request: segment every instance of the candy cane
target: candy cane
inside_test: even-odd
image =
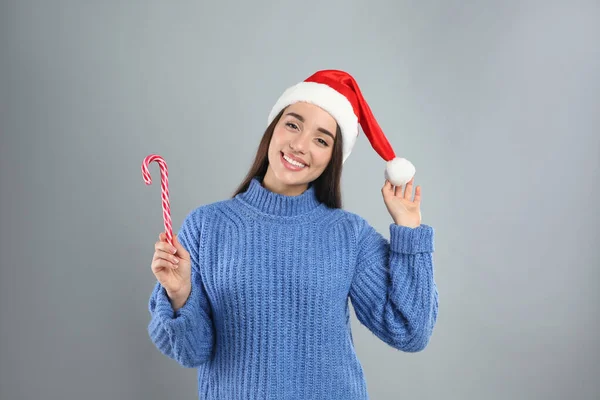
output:
[[[155,154],[151,154],[146,157],[143,162],[141,167],[144,181],[147,185],[151,185],[152,181],[148,167],[151,162],[155,161],[159,164],[161,175],[161,191],[163,215],[164,225],[168,243],[173,245],[173,239],[170,211],[168,184],[168,171],[167,164],[161,156]]]

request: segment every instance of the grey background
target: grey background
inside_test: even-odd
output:
[[[158,166],[152,164],[153,186],[143,184],[140,168],[144,156],[156,152],[168,160],[173,224],[178,229],[186,213],[196,206],[228,197],[248,170],[271,106],[284,89],[322,68],[345,68],[356,78],[395,150],[417,165],[416,181],[423,186],[423,221],[436,227],[436,278],[440,293],[439,321],[427,350],[409,355],[386,347],[352,317],[356,345],[373,399],[596,399],[600,398],[598,213],[600,146],[600,5],[598,1],[545,2],[383,1],[270,2],[46,1],[12,1],[0,3],[0,400],[43,399],[196,399],[196,374],[159,354],[147,337],[147,301],[155,281],[150,269],[153,246],[162,227]],[[344,208],[362,215],[388,238],[391,219],[381,197],[384,164],[362,134],[343,171]]]

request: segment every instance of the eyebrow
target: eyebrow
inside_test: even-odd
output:
[[[294,117],[303,122],[305,121],[304,117],[296,113],[292,112],[289,112],[285,115],[289,115]],[[327,130],[321,127],[319,127],[318,130],[319,131],[327,135],[329,135],[335,142],[335,138],[333,134]]]

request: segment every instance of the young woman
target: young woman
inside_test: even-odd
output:
[[[282,399],[368,400],[367,386],[361,365],[354,350],[348,305],[351,300],[359,321],[384,342],[398,350],[416,353],[427,346],[437,319],[438,297],[433,265],[433,228],[421,223],[419,185],[412,196],[414,168],[407,160],[395,158],[352,77],[345,72],[325,69],[286,90],[274,106],[252,168],[232,198],[197,207],[187,215],[172,247],[160,233],[151,267],[158,281],[149,300],[150,321],[147,332],[159,350],[185,367],[197,368],[199,399]],[[389,242],[362,218],[341,208],[340,181],[342,166],[353,146],[359,123],[375,149],[388,161],[382,197],[392,219]]]

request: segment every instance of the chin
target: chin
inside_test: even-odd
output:
[[[306,185],[315,179],[312,176],[311,171],[302,171],[294,172],[287,170],[285,167],[281,167],[276,170],[275,176],[278,181],[287,186],[301,186]]]
[[[279,181],[287,185],[293,186],[296,185],[302,185],[307,183],[311,181],[311,179],[305,176],[302,176],[294,175],[294,173],[291,174],[287,171],[282,171],[277,177]]]

